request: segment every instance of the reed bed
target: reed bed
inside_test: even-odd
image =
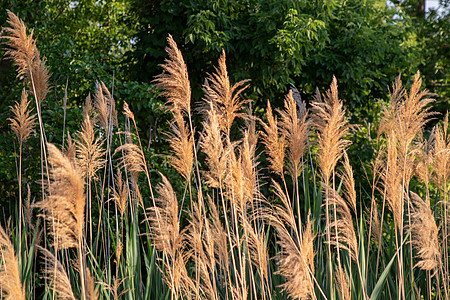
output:
[[[232,83],[227,71],[226,53],[222,52],[213,73],[205,75],[204,98],[193,108],[189,74],[181,52],[171,35],[167,40],[167,58],[154,82],[167,100],[166,108],[172,115],[171,132],[166,134],[173,154],[167,159],[180,176],[172,183],[165,174],[150,169],[149,156],[142,144],[134,114],[124,98],[122,116],[117,112],[115,96],[102,81],[97,84],[93,99],[87,96],[79,131],[64,133],[62,146],[48,142],[41,114],[41,106],[49,90],[49,71],[40,55],[33,34],[17,16],[8,11],[9,25],[1,36],[7,57],[13,61],[24,87],[21,99],[11,109],[10,125],[18,141],[18,190],[17,213],[0,230],[0,299],[342,299],[449,299],[449,244],[450,136],[448,132],[448,115],[429,132],[423,128],[434,114],[430,110],[431,100],[417,72],[410,89],[403,87],[399,77],[392,86],[389,103],[385,104],[378,130],[376,152],[371,173],[372,191],[361,193],[347,152],[351,145],[351,135],[358,127],[350,124],[338,91],[338,79],[333,77],[328,91],[316,94],[308,107],[294,88],[285,96],[283,108],[273,110],[269,100],[263,120],[256,118],[248,108],[251,101],[243,97],[248,80]],[[39,134],[41,151],[40,190],[23,197],[22,155],[31,133]],[[204,118],[199,129],[194,126],[194,113]]]

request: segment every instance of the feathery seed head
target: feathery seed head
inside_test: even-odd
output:
[[[334,205],[336,212],[336,219],[331,220],[329,224],[327,224],[328,229],[331,233],[331,237],[329,243],[339,248],[348,250],[351,258],[357,263],[358,257],[358,243],[355,232],[351,212],[346,202],[335,190],[328,185],[322,183],[324,197],[327,195],[330,207]]]
[[[82,130],[77,132],[78,139],[75,141],[78,158],[77,162],[79,167],[82,172],[83,176],[88,178],[97,179],[96,173],[104,164],[106,160],[102,158],[106,152],[102,147],[104,141],[99,137],[95,138],[94,128],[90,118],[87,114],[83,121],[82,126]]]
[[[279,110],[281,117],[281,131],[286,138],[288,151],[289,165],[291,175],[294,177],[299,175],[300,171],[301,158],[302,158],[306,148],[306,144],[309,133],[309,124],[310,122],[307,118],[307,112],[303,102],[302,101],[303,106],[297,112],[297,105],[293,97],[292,90],[290,90],[285,99],[284,103],[285,107],[284,111]]]
[[[170,157],[172,166],[189,182],[191,177],[191,172],[193,164],[194,158],[194,143],[193,134],[189,132],[188,128],[184,121],[183,117],[179,111],[174,112],[175,121],[171,123],[173,133],[169,135],[170,139],[169,140],[170,145],[174,153],[174,155]]]
[[[312,105],[314,125],[318,133],[318,141],[320,150],[319,155],[319,164],[324,183],[328,183],[330,178],[337,163],[350,143],[351,142],[343,138],[348,133],[349,127],[348,122],[345,118],[345,112],[342,101],[339,100],[338,95],[338,88],[336,79],[333,75],[333,79],[330,88],[322,98],[318,92]]]
[[[4,28],[5,33],[9,33],[11,35],[4,35],[0,37],[8,41],[4,42],[11,48],[6,51],[6,56],[13,60],[18,69],[18,76],[28,75],[30,68],[35,60],[39,55],[33,36],[33,31],[27,36],[27,29],[24,23],[11,11],[7,10],[9,27]]]
[[[349,203],[351,208],[356,215],[357,210],[356,209],[356,196],[355,183],[353,175],[353,170],[349,162],[349,159],[347,153],[348,152],[344,152],[344,166],[345,172],[343,175],[343,181],[345,189],[344,189],[347,202]]]
[[[40,252],[43,254],[44,260],[46,262],[44,270],[44,275],[46,279],[50,281],[50,285],[53,289],[56,294],[58,294],[58,299],[69,300],[76,300],[72,290],[70,280],[66,272],[64,267],[58,259],[49,251],[41,246],[37,246]]]
[[[14,247],[12,243],[4,229],[0,225],[0,288],[1,294],[5,300],[25,300],[25,290],[21,283],[19,267],[17,258],[15,254]]]
[[[47,188],[48,193],[45,199],[37,203],[36,206],[41,208],[44,212],[44,218],[49,221],[52,229],[50,233],[54,238],[54,245],[57,250],[76,247],[81,243],[83,234],[84,222],[85,197],[84,192],[84,182],[80,172],[70,159],[66,156],[53,144],[47,144],[49,154],[48,159],[51,169],[49,170],[50,182]]]
[[[215,67],[215,73],[208,75],[206,83],[202,86],[205,93],[206,101],[211,102],[216,107],[219,118],[219,123],[223,131],[228,135],[230,134],[231,127],[235,118],[243,116],[240,112],[244,103],[249,102],[240,100],[240,94],[249,86],[245,84],[250,80],[243,80],[231,86],[226,65],[226,55],[223,49],[219,58],[218,67]]]
[[[98,114],[97,115],[100,126],[106,131],[110,130],[109,126],[113,126],[118,124],[117,117],[117,112],[115,108],[115,103],[113,98],[111,94],[104,83],[101,81],[96,83],[95,106]]]
[[[312,231],[312,223],[308,216],[308,220],[305,228],[303,232],[302,241],[300,245],[295,242],[290,235],[289,231],[278,226],[277,231],[280,239],[278,243],[282,248],[278,263],[279,267],[278,273],[286,278],[286,282],[280,286],[288,293],[288,295],[293,299],[312,299],[315,297],[313,280],[314,272],[314,260],[315,254],[313,244],[315,236]]]
[[[284,137],[279,137],[278,132],[278,128],[277,119],[273,115],[271,106],[269,100],[266,112],[268,124],[262,123],[264,130],[265,131],[261,132],[262,142],[265,146],[268,156],[268,160],[270,164],[270,167],[274,173],[281,175],[283,174],[285,151],[285,141]]]
[[[445,189],[444,184],[446,181],[448,184],[448,179],[450,176],[450,135],[447,134],[448,126],[448,111],[447,113],[442,127],[438,125],[434,128],[434,138],[433,149],[432,153],[434,161],[433,166],[432,164],[434,170],[432,178],[434,183],[438,186]]]
[[[438,235],[439,237],[439,231],[431,210],[429,204],[424,201],[416,193],[410,192],[411,198],[413,204],[411,214],[413,222],[410,229],[412,233],[413,240],[412,241],[414,247],[417,251],[417,255],[420,261],[415,266],[421,269],[430,271],[432,270],[437,271],[437,269],[441,263],[441,255],[440,253]]]
[[[128,187],[124,182],[123,183],[122,174],[119,167],[115,176],[115,185],[116,187],[114,191],[113,198],[116,203],[120,213],[123,218],[126,209],[128,196]]]
[[[133,175],[137,175],[137,174],[146,170],[146,163],[144,154],[141,148],[134,144],[130,143],[126,143],[116,149],[114,154],[118,153],[122,153],[120,164],[128,171]]]
[[[206,182],[210,187],[218,188],[225,175],[228,154],[227,150],[224,146],[222,133],[220,129],[218,116],[215,108],[211,101],[209,103],[209,108],[207,111],[207,116],[206,121],[203,122],[204,131],[201,137],[200,147],[202,148],[202,152],[206,154],[206,164],[208,167],[208,171],[204,173],[205,175]]]
[[[168,47],[166,47],[166,51],[169,56],[161,66],[166,72],[155,77],[156,86],[163,89],[162,95],[166,97],[169,108],[172,112],[178,110],[179,110],[181,114],[190,114],[191,91],[187,68],[181,52],[178,48],[176,43],[170,34],[167,39]]]
[[[31,110],[28,109],[30,103],[28,100],[27,93],[25,89],[23,89],[20,103],[16,102],[14,106],[11,109],[15,117],[7,119],[9,122],[12,129],[16,135],[20,143],[24,143],[29,137],[34,127],[35,123],[35,115],[31,114]]]
[[[0,37],[0,38],[5,39],[9,48],[6,52],[6,57],[12,59],[16,65],[18,70],[18,76],[24,76],[33,86],[32,92],[36,99],[39,106],[43,102],[49,90],[48,84],[49,76],[49,71],[45,64],[45,59],[40,59],[40,54],[36,46],[36,42],[33,38],[33,31],[27,36],[27,29],[24,23],[15,14],[8,10],[7,9],[8,19],[7,21],[10,27],[4,28],[4,32],[8,34]]]

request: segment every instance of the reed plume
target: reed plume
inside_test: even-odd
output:
[[[336,281],[337,285],[340,295],[340,299],[343,300],[350,300],[351,296],[350,281],[348,276],[340,265],[337,266],[336,275]]]
[[[142,150],[139,146],[132,143],[127,143],[115,149],[115,154],[122,152],[123,154],[120,160],[120,165],[124,167],[133,175],[137,175],[137,174],[146,170],[146,165],[145,156]]]
[[[196,266],[195,268],[196,274],[195,294],[196,298],[219,299],[217,291],[215,277],[216,261],[214,247],[214,239],[211,235],[211,229],[207,218],[203,215],[200,203],[192,203],[191,218],[189,221],[188,233],[187,233],[189,244],[193,251],[192,258]]]
[[[124,102],[123,108],[124,110],[124,115],[131,119],[134,123],[135,121],[135,119],[134,114],[129,107],[128,103],[125,100]]]
[[[378,134],[384,133],[389,139],[393,139],[392,143],[396,144],[402,176],[402,183],[404,188],[407,188],[412,175],[414,159],[414,152],[411,152],[412,141],[421,135],[423,127],[427,123],[430,116],[434,115],[427,106],[435,100],[426,97],[430,95],[427,90],[420,91],[422,81],[418,71],[414,77],[414,81],[410,89],[409,94],[402,86],[400,76],[398,77],[393,85],[390,95],[391,100],[389,105],[383,108],[383,117],[380,123]]]
[[[82,130],[77,132],[78,139],[75,142],[76,146],[76,150],[78,157],[77,163],[82,173],[83,177],[91,179],[97,179],[97,171],[104,166],[105,161],[102,157],[106,154],[104,149],[102,149],[103,141],[100,137],[95,138],[94,126],[89,115],[85,115],[82,125]]]
[[[167,41],[169,45],[166,49],[166,51],[169,56],[161,66],[166,72],[155,77],[156,86],[163,89],[161,94],[167,98],[167,102],[171,111],[178,110],[187,114],[191,111],[191,88],[187,68],[180,50],[178,49],[177,45],[171,35],[169,34]]]
[[[122,177],[122,173],[119,167],[116,172],[115,179],[115,189],[113,195],[113,199],[116,203],[122,218],[126,210],[128,195],[128,187],[123,181]]]
[[[289,297],[293,299],[308,299],[315,298],[314,285],[314,260],[315,254],[313,244],[315,236],[312,231],[312,222],[308,214],[306,225],[302,233],[296,221],[290,201],[281,187],[278,183],[272,180],[275,197],[281,201],[281,204],[275,204],[270,207],[261,209],[262,215],[266,222],[275,228],[278,238],[277,244],[282,248],[277,254],[278,262],[278,269],[277,273],[281,275],[285,278],[286,282],[281,285],[282,289],[286,291]]]
[[[63,265],[61,263],[50,251],[40,246],[37,247],[42,254],[45,262],[44,275],[46,279],[50,281],[50,285],[53,289],[54,292],[58,295],[58,299],[69,300],[76,300],[71,285],[70,280]]]
[[[433,149],[432,153],[434,162],[433,165],[434,172],[432,178],[434,183],[445,191],[448,187],[446,186],[449,182],[448,178],[450,177],[450,136],[448,133],[448,128],[449,124],[448,119],[449,115],[447,111],[442,127],[437,124],[434,130],[434,138]]]
[[[242,166],[242,157],[237,155],[236,154],[233,145],[229,145],[231,149],[228,157],[227,168],[227,172],[224,181],[226,188],[226,195],[233,205],[242,210],[245,204],[249,199],[244,196],[246,196],[244,188],[244,177]]]
[[[425,89],[420,91],[422,80],[420,76],[419,70],[415,75],[413,83],[405,99],[398,112],[398,123],[396,127],[399,131],[400,150],[407,151],[408,147],[416,137],[422,133],[422,129],[427,122],[429,117],[434,115],[435,113],[430,112],[430,106],[427,105],[435,101],[430,98],[426,98],[431,94]],[[407,153],[402,153],[404,157],[406,154]]]
[[[345,112],[342,101],[338,97],[338,89],[336,77],[333,76],[333,79],[329,89],[322,97],[317,91],[314,101],[312,103],[313,119],[314,125],[318,132],[319,155],[318,159],[319,165],[322,175],[323,181],[328,184],[334,169],[339,159],[342,157],[343,153],[350,143],[351,142],[343,138],[347,134],[350,127],[347,120],[345,120]]]
[[[176,300],[182,291],[184,295],[189,295],[194,286],[192,281],[188,275],[186,267],[186,263],[189,257],[189,253],[185,251],[186,239],[186,229],[180,229],[180,225],[178,219],[178,201],[172,186],[166,177],[161,173],[162,181],[158,186],[157,191],[159,195],[156,199],[156,206],[148,208],[148,212],[147,216],[152,226],[150,234],[155,248],[164,253],[163,259],[164,267],[164,279],[169,286]]]
[[[417,255],[419,260],[415,266],[421,269],[436,272],[441,263],[441,255],[439,247],[439,239],[438,241],[439,230],[437,226],[429,204],[421,199],[422,198],[415,193],[411,191],[411,200],[414,205],[411,211],[411,218],[413,222],[410,229],[413,237],[412,242],[414,247],[417,251]]]
[[[191,173],[194,157],[194,146],[192,122],[190,122],[190,131],[184,120],[184,116],[188,115],[190,121],[191,105],[190,107],[191,97],[191,91],[187,68],[182,55],[171,35],[169,35],[167,41],[169,45],[166,50],[169,56],[161,66],[166,72],[155,77],[156,86],[163,89],[161,94],[166,97],[168,109],[171,111],[174,117],[174,122],[171,123],[173,133],[169,135],[169,141],[175,155],[171,157],[171,162],[174,168],[190,183]]]
[[[113,99],[111,94],[104,83],[101,81],[96,83],[95,103],[95,107],[98,114],[97,116],[100,126],[107,132],[109,132],[111,126],[117,126],[118,123],[117,118],[117,112],[115,108],[115,103]]]
[[[171,163],[174,168],[189,182],[191,177],[191,172],[194,160],[194,141],[193,134],[189,132],[189,130],[184,121],[183,117],[179,111],[175,111],[174,114],[175,121],[171,123],[171,125],[173,132],[168,134],[169,138],[169,143],[173,151],[174,155],[170,157]]]
[[[1,38],[6,40],[6,43],[9,48],[5,53],[6,57],[13,60],[18,70],[18,77],[24,76],[28,82],[32,85],[32,92],[39,106],[45,98],[49,90],[48,84],[49,76],[49,72],[45,64],[45,60],[40,59],[40,54],[36,46],[36,42],[33,38],[33,30],[28,36],[26,26],[15,14],[8,10],[7,9],[9,27],[4,28],[5,33],[10,35],[2,35]]]
[[[250,222],[247,218],[243,218],[242,224],[245,230],[248,235],[248,249],[250,256],[250,260],[252,264],[258,271],[261,278],[261,282],[262,298],[265,299],[265,284],[269,281],[268,256],[268,250],[267,245],[265,239],[264,228],[254,228]]]
[[[13,131],[16,135],[21,145],[26,142],[26,141],[30,136],[33,130],[35,123],[35,115],[31,114],[31,110],[28,109],[30,103],[28,100],[28,94],[24,88],[22,91],[21,99],[20,103],[16,102],[14,106],[10,108],[14,116],[13,118],[7,118]]]
[[[370,231],[370,237],[374,240],[372,241],[380,242],[381,240],[382,227],[378,214],[378,209],[375,200],[371,200],[371,217],[367,220],[371,223],[369,225],[371,230]]]
[[[90,93],[89,93],[85,100],[85,104],[83,107],[83,120],[87,118],[88,117],[92,119],[94,118],[94,114],[95,110],[94,105],[92,102],[92,99]]]
[[[313,244],[315,236],[312,231],[312,223],[309,218],[303,233],[301,243],[296,242],[291,236],[287,229],[279,226],[276,226],[279,238],[278,244],[282,247],[279,257],[278,263],[279,267],[278,273],[287,279],[281,286],[288,294],[293,299],[308,299],[315,298],[314,285],[314,260],[315,254]]]
[[[336,77],[333,76],[332,82],[329,89],[322,97],[317,89],[314,101],[312,102],[313,122],[314,127],[316,128],[319,148],[318,163],[323,182],[323,186],[329,186],[331,178],[334,187],[334,170],[338,161],[342,156],[350,142],[344,138],[350,127],[345,117],[345,112],[342,101],[338,97],[338,89]],[[330,200],[328,193],[331,189],[325,188],[323,190],[325,203],[326,233],[326,240],[328,245],[329,275],[332,286],[333,284],[333,274],[331,258],[331,237]],[[340,264],[338,235],[334,237],[337,239],[334,242],[338,247],[337,255]],[[336,210],[333,210],[334,219],[337,221]],[[339,224],[335,222],[334,225],[337,226]],[[335,228],[336,233],[339,228]]]
[[[219,187],[225,175],[226,170],[228,153],[223,141],[223,136],[219,124],[219,119],[215,108],[211,102],[207,113],[207,119],[202,123],[204,128],[201,138],[200,146],[206,155],[205,161],[209,171],[204,172],[206,183],[210,186],[215,188]]]
[[[341,249],[344,249],[348,251],[351,258],[356,262],[358,261],[358,243],[355,232],[351,212],[345,200],[332,188],[326,184],[322,184],[322,188],[327,192],[323,194],[328,196],[329,201],[329,205],[333,205],[337,216],[331,222],[327,224],[328,228],[327,231],[331,231],[331,238],[329,243]]]
[[[55,145],[48,143],[47,147],[49,154],[48,159],[50,166],[48,182],[46,187],[47,193],[46,197],[35,205],[44,211],[43,217],[49,221],[51,229],[49,233],[54,239],[53,244],[56,250],[72,248],[77,248],[80,271],[81,284],[83,300],[86,300],[85,280],[84,247],[83,242],[84,220],[86,201],[84,190],[84,180],[81,172],[72,161],[59,150]]]
[[[228,272],[229,260],[229,255],[227,241],[228,236],[226,230],[223,225],[220,218],[219,212],[217,207],[209,195],[208,194],[207,201],[209,206],[210,218],[206,220],[206,235],[205,239],[208,245],[207,249],[210,252],[209,257],[213,257],[211,249],[212,250],[217,258],[216,263],[226,272]],[[213,249],[210,248],[211,245],[215,245]],[[210,242],[213,241],[213,243]]]
[[[170,34],[167,39],[169,45],[165,50],[170,57],[160,66],[167,72],[156,76],[155,81],[157,87],[162,88],[161,94],[167,98],[167,102],[171,111],[180,110],[182,114],[189,114],[191,109],[190,105],[191,101],[191,91],[187,68],[181,52],[178,48],[176,43]]]
[[[399,160],[396,142],[395,133],[392,131],[389,136],[391,137],[387,140],[387,159],[386,166],[382,174],[385,196],[394,217],[394,223],[397,228],[401,229],[403,216],[403,193],[401,167],[399,164]]]
[[[7,40],[7,43],[10,49],[5,52],[6,56],[13,60],[18,70],[18,76],[28,75],[31,66],[39,54],[37,49],[35,40],[33,38],[33,29],[29,35],[27,35],[27,29],[24,23],[11,11],[7,10],[9,27],[4,28],[5,33],[9,33],[9,36],[3,34],[2,38]]]
[[[310,122],[307,118],[307,113],[304,101],[300,103],[301,107],[297,111],[297,105],[293,97],[292,89],[291,89],[284,99],[285,110],[280,110],[278,111],[281,117],[281,133],[286,137],[288,152],[289,169],[292,177],[297,178],[299,174],[301,159],[305,153],[307,138],[308,140]]]
[[[76,145],[71,136],[70,132],[68,132],[67,138],[67,142],[64,150],[64,154],[72,161],[70,162],[76,163]]]
[[[259,134],[256,130],[256,122],[258,118],[252,114],[251,106],[249,106],[246,111],[245,122],[245,130],[248,134],[248,138],[247,138],[251,149],[252,149],[256,150],[257,144],[259,138]]]
[[[208,75],[206,83],[203,87],[207,101],[213,103],[216,107],[219,117],[221,129],[229,136],[231,128],[235,118],[243,116],[240,112],[244,103],[247,102],[240,99],[240,94],[249,86],[245,84],[250,80],[243,80],[238,82],[231,86],[226,65],[226,55],[224,50],[222,50],[222,54],[219,58],[218,67],[215,67],[215,73]]]
[[[52,228],[50,233],[54,238],[54,245],[57,250],[77,247],[81,244],[83,235],[84,221],[85,198],[84,191],[84,181],[80,171],[55,145],[49,143],[47,146],[49,154],[49,161],[51,168],[49,172],[50,174],[49,183],[47,187],[47,197],[42,201],[35,204],[45,212],[44,218],[49,221]]]
[[[397,228],[396,235],[400,240],[395,242],[399,251],[397,256],[399,268],[399,297],[405,297],[405,291],[403,283],[404,278],[403,271],[403,250],[399,244],[403,239],[403,231],[404,199],[407,199],[408,225],[411,228],[411,203],[406,192],[409,188],[409,184],[415,168],[414,167],[417,150],[413,146],[413,141],[421,136],[423,127],[426,123],[428,118],[433,115],[427,106],[435,100],[428,98],[428,91],[424,90],[420,91],[421,83],[420,74],[418,71],[414,77],[414,81],[408,93],[402,86],[400,76],[398,77],[393,85],[390,95],[390,105],[383,107],[383,116],[378,130],[378,134],[384,134],[387,138],[387,163],[383,172],[383,182],[386,199],[394,216],[394,222]],[[410,255],[411,267],[413,263],[412,250]],[[410,272],[411,279],[414,276],[412,266]]]
[[[431,167],[433,163],[433,141],[435,133],[430,135],[428,140],[423,139],[416,146],[416,152],[417,150],[416,156],[418,161],[415,167],[415,173],[419,179],[423,182],[428,190],[429,183],[431,178]]]
[[[18,172],[19,194],[19,236],[22,236],[22,157],[23,145],[30,136],[34,128],[35,122],[35,115],[28,109],[30,102],[28,101],[28,97],[27,92],[23,88],[20,103],[16,102],[14,106],[11,109],[14,116],[13,118],[7,118],[13,131],[18,139],[19,143],[19,163]],[[19,249],[23,248],[22,247],[22,242],[20,239],[19,245]],[[21,252],[19,252],[19,259],[21,259]]]
[[[279,137],[278,132],[278,128],[277,119],[273,115],[271,106],[269,100],[268,103],[266,112],[268,124],[262,123],[264,130],[261,134],[262,142],[265,146],[267,155],[271,170],[275,173],[283,176],[284,161],[285,153],[285,146],[286,142],[284,137]]]
[[[17,257],[16,257],[13,245],[10,240],[9,237],[1,225],[0,228],[0,298],[7,300],[25,300],[25,290],[21,283],[20,276],[19,266]]]
[[[344,187],[345,198],[346,198],[348,204],[350,204],[350,207],[356,215],[357,212],[356,205],[356,196],[355,183],[353,174],[353,170],[350,164],[347,152],[344,152],[344,173],[342,176]]]
[[[47,95],[50,90],[48,83],[50,76],[49,71],[45,63],[47,61],[44,59],[40,60],[39,53],[38,51],[38,56],[31,67],[30,74],[31,77],[30,82],[32,83],[33,87],[32,91],[38,102],[40,105],[44,101]]]

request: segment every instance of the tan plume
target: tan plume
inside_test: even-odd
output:
[[[15,254],[14,247],[4,229],[0,225],[0,288],[1,296],[6,300],[25,300],[25,290],[21,282],[19,269],[18,260]]]
[[[219,58],[218,67],[215,67],[215,73],[208,75],[206,84],[203,87],[207,101],[213,103],[216,107],[219,117],[221,128],[229,136],[231,127],[235,118],[244,115],[240,113],[242,106],[245,102],[240,99],[240,94],[249,86],[245,84],[250,80],[243,80],[238,82],[231,86],[226,65],[226,55],[224,50],[222,50],[222,54]]]
[[[206,164],[209,170],[204,173],[207,184],[212,187],[219,187],[219,185],[222,181],[225,175],[228,154],[225,147],[224,148],[223,136],[219,126],[219,119],[215,109],[212,103],[208,103],[210,104],[207,115],[207,120],[203,122],[204,131],[201,137],[201,141],[200,145],[203,151],[206,155]]]
[[[111,126],[117,126],[118,123],[117,118],[117,112],[115,108],[115,103],[113,98],[111,94],[104,83],[101,81],[97,82],[96,86],[95,101],[96,99],[95,105],[98,115],[98,119],[100,126],[104,128],[104,130],[109,131]]]
[[[43,254],[44,260],[46,262],[44,270],[45,278],[50,281],[50,285],[54,291],[58,295],[58,299],[69,300],[76,300],[71,285],[70,280],[66,272],[64,267],[54,254],[53,254],[48,250],[40,246],[38,246],[39,251]]]
[[[274,173],[281,175],[283,174],[285,151],[285,141],[284,137],[279,137],[278,130],[278,126],[277,119],[273,115],[271,106],[269,100],[266,112],[268,124],[262,123],[264,130],[261,134],[262,142],[265,145],[266,151],[270,165],[270,167]]]
[[[178,110],[186,114],[190,113],[191,91],[187,68],[181,52],[178,48],[176,43],[170,34],[167,39],[168,47],[166,47],[166,51],[170,57],[160,66],[167,72],[156,76],[155,81],[157,87],[163,88],[162,95],[166,97],[171,111]]]
[[[333,76],[333,79],[329,89],[323,97],[318,93],[316,95],[312,106],[314,125],[318,132],[319,156],[318,160],[323,180],[327,184],[338,161],[342,156],[344,151],[351,142],[343,138],[348,133],[349,127],[347,120],[345,118],[345,112],[342,101],[338,97],[338,89],[336,77]]]
[[[329,224],[327,224],[328,229],[331,233],[331,238],[329,242],[330,244],[340,248],[348,250],[351,258],[356,262],[358,261],[358,243],[355,232],[351,212],[345,200],[332,188],[328,185],[322,183],[322,187],[324,191],[324,195],[327,195],[330,206],[334,205],[336,213],[336,219],[333,218]]]
[[[103,157],[106,151],[102,147],[103,143],[103,139],[99,137],[95,137],[94,127],[90,117],[86,115],[83,121],[81,131],[76,132],[78,138],[75,142],[76,146],[76,150],[78,158],[77,162],[81,171],[82,171],[83,176],[88,178],[97,179],[96,172],[104,166],[105,160]]]
[[[288,294],[292,299],[308,299],[315,298],[314,285],[314,260],[315,254],[313,244],[315,236],[312,231],[312,223],[309,217],[300,242],[293,238],[285,227],[276,226],[279,238],[278,244],[282,247],[278,263],[279,269],[278,273],[286,278],[286,282],[281,285],[281,286]]]
[[[183,117],[179,111],[174,111],[174,117],[175,121],[171,123],[173,133],[169,134],[169,142],[172,149],[174,153],[174,155],[170,157],[172,166],[189,182],[191,177],[191,172],[194,160],[194,145],[193,134],[189,132],[188,126],[185,123]]]
[[[16,135],[20,143],[24,143],[29,138],[31,133],[33,130],[35,123],[35,115],[31,114],[31,110],[28,109],[30,102],[28,101],[28,97],[27,93],[24,88],[22,91],[21,99],[20,103],[16,102],[14,106],[11,109],[15,117],[9,119],[10,125],[12,129]]]
[[[84,212],[86,200],[84,193],[84,181],[80,172],[69,158],[62,153],[54,144],[47,144],[49,154],[48,158],[51,168],[49,171],[50,176],[47,188],[47,195],[45,199],[37,203],[36,206],[40,207],[45,213],[44,217],[50,222],[51,228],[50,233],[54,238],[54,246],[58,249],[65,249],[79,246],[82,242],[84,223]]]
[[[190,294],[194,284],[188,275],[186,267],[186,263],[190,254],[185,251],[186,237],[186,229],[180,229],[180,225],[178,219],[179,210],[177,197],[170,183],[166,177],[161,174],[162,182],[158,185],[157,190],[159,195],[156,200],[156,206],[148,209],[147,217],[152,225],[150,235],[156,249],[164,253],[162,258],[164,265],[164,279],[177,298],[182,290],[184,294]]]
[[[444,183],[448,183],[450,175],[450,134],[448,134],[448,126],[449,124],[448,119],[449,115],[447,111],[442,127],[437,124],[434,130],[434,140],[433,149],[432,153],[434,161],[433,165],[433,174],[432,179],[438,186],[443,187]]]
[[[8,10],[7,11],[8,17],[7,21],[10,27],[4,28],[4,32],[10,35],[4,35],[0,38],[7,40],[5,41],[9,48],[6,52],[6,56],[14,61],[18,69],[18,76],[25,76],[28,81],[33,85],[32,92],[36,99],[39,106],[45,98],[49,90],[48,84],[49,76],[49,72],[45,64],[45,58],[44,60],[40,58],[40,54],[36,46],[36,42],[33,38],[33,31],[27,36],[27,29],[24,23],[15,14]]]
[[[293,97],[292,90],[286,95],[284,102],[285,110],[280,110],[278,111],[281,117],[281,132],[286,137],[288,152],[289,169],[292,177],[298,176],[299,174],[301,159],[302,158],[306,148],[306,144],[309,134],[309,128],[310,122],[307,116],[306,106],[302,101],[302,109],[297,110],[297,105]]]
[[[128,188],[127,184],[124,183],[122,177],[122,173],[119,167],[116,172],[115,179],[115,189],[113,195],[113,199],[117,205],[122,218],[126,210],[128,195]]]
[[[145,156],[141,148],[137,145],[131,143],[127,143],[115,149],[115,153],[123,153],[120,162],[121,166],[125,167],[130,173],[135,175],[146,170],[146,165]]]
[[[417,251],[417,255],[420,261],[414,266],[424,270],[434,271],[436,272],[441,263],[440,259],[441,255],[440,253],[438,235],[439,237],[439,231],[434,217],[431,210],[430,206],[415,193],[411,191],[411,200],[414,205],[411,212],[411,217],[413,221],[411,225],[412,241],[414,247]]]

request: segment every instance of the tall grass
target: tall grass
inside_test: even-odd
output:
[[[203,102],[193,109],[188,69],[173,37],[168,37],[167,57],[155,82],[167,100],[167,109],[173,115],[168,141],[173,154],[167,159],[179,174],[179,180],[171,182],[165,174],[151,170],[134,115],[127,102],[123,102],[123,116],[118,116],[114,96],[102,81],[97,84],[93,99],[87,96],[79,131],[62,136],[64,148],[47,142],[40,106],[48,91],[49,72],[37,49],[35,40],[18,17],[9,11],[9,26],[2,37],[7,55],[16,65],[25,87],[20,101],[12,108],[11,127],[19,142],[18,165],[18,212],[0,233],[0,297],[8,299],[328,299],[449,298],[448,221],[450,138],[448,131],[448,116],[429,133],[423,130],[431,115],[427,90],[421,90],[420,73],[416,74],[409,90],[403,87],[399,78],[395,81],[378,129],[378,149],[373,162],[372,194],[360,194],[347,151],[351,147],[350,134],[359,127],[349,124],[335,77],[326,93],[317,92],[310,109],[291,91],[285,96],[283,109],[273,109],[268,101],[265,120],[258,120],[246,106],[251,102],[241,96],[249,81],[232,83],[227,71],[226,53],[222,52],[213,73],[205,75]],[[22,154],[28,146],[26,137],[36,131],[29,96],[34,96],[41,142],[41,170],[40,191],[22,200]],[[200,113],[203,120],[200,128],[194,128],[194,113]]]

